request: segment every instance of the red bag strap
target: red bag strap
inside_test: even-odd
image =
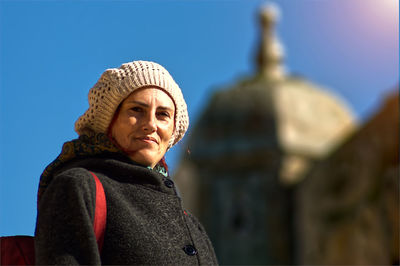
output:
[[[101,252],[104,240],[104,236],[105,232],[106,224],[107,211],[106,200],[104,189],[102,184],[96,175],[92,172],[90,172],[94,178],[96,186],[96,198],[95,213],[93,225],[99,250]]]

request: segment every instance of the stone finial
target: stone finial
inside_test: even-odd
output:
[[[275,33],[275,26],[276,22],[279,18],[280,13],[279,8],[275,5],[269,4],[261,9],[260,16],[259,18],[262,30],[261,43],[258,53],[257,59],[258,69],[259,73],[266,77],[270,79],[277,80],[282,79],[285,75],[285,70],[283,64],[282,64],[284,56],[284,50],[280,42]]]

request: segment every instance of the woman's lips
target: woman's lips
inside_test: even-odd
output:
[[[151,137],[141,137],[137,138],[138,140],[148,143],[152,144],[153,143],[158,144],[158,142],[155,138]]]

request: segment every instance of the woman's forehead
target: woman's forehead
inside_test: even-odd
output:
[[[164,91],[163,90],[156,87],[149,87],[145,88],[136,90],[129,95],[124,101],[124,103],[142,103],[148,105],[153,104],[153,103],[158,106],[162,106],[168,108],[175,109],[174,103],[170,96]]]

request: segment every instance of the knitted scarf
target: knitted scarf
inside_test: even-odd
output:
[[[46,167],[40,178],[38,194],[38,203],[48,185],[50,184],[54,176],[53,172],[66,163],[74,159],[94,156],[98,156],[102,154],[109,153],[117,153],[126,157],[127,157],[105,134],[101,133],[92,134],[88,135],[82,135],[77,139],[64,143],[60,155],[51,163]],[[169,175],[168,174],[165,168],[158,164],[153,170],[157,171],[165,176]]]

